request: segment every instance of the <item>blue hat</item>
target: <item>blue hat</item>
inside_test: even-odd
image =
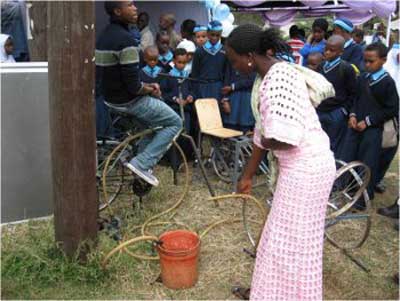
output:
[[[193,32],[195,33],[203,31],[207,31],[207,27],[203,25],[196,25],[194,28]]]
[[[339,18],[334,21],[334,25],[337,26],[350,33],[352,32],[354,28],[353,23],[349,20],[345,18]]]
[[[216,20],[212,21],[208,24],[208,31],[221,31],[223,30],[222,23]]]

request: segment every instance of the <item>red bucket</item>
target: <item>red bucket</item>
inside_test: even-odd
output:
[[[200,237],[195,233],[184,230],[167,231],[159,237],[162,243],[157,247],[160,258],[161,272],[161,277],[164,285],[169,288],[174,289],[182,289],[189,288],[195,285],[198,279],[198,261],[200,250]]]

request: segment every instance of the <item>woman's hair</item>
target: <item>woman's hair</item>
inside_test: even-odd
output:
[[[255,52],[262,55],[266,55],[267,50],[271,50],[275,53],[285,53],[290,52],[290,48],[283,40],[276,29],[268,29],[264,31],[256,25],[252,24],[247,24],[236,27],[231,33],[227,39],[226,44],[238,53],[239,55],[246,54],[251,52]]]
[[[246,54],[252,52],[257,51],[259,47],[259,38],[262,30],[259,26],[252,24],[245,24],[237,27],[233,30],[226,40],[227,45],[233,49],[236,53],[241,54]]]
[[[313,29],[317,27],[321,29],[326,32],[327,32],[328,28],[329,28],[329,24],[326,19],[322,18],[319,18],[315,20],[314,21],[312,25],[312,27]]]
[[[264,31],[263,31],[260,36],[260,42],[259,49],[257,52],[260,54],[264,54],[268,51],[266,50],[271,50],[276,54],[288,54],[292,51],[291,50],[290,46],[280,37],[280,34],[278,30],[274,29],[268,29]]]

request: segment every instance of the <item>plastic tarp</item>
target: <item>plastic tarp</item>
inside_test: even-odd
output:
[[[305,17],[317,17],[326,15],[328,13],[335,13],[337,17],[344,17],[349,19],[356,25],[364,23],[373,17],[376,16],[383,18],[388,18],[396,9],[396,0],[382,0],[378,1],[374,0],[366,0],[362,1],[358,0],[346,0],[340,1],[341,5],[341,8],[330,5],[328,7],[324,7],[327,1],[315,0],[303,0],[298,2],[300,2],[304,5],[301,9],[299,8],[287,9],[293,6],[294,1],[287,1],[287,8],[283,9],[275,8],[274,9],[262,12],[263,16],[268,23],[273,26],[281,26],[286,25],[292,22],[298,12],[302,14]],[[233,1],[233,3],[238,6],[247,8],[251,11],[252,8],[272,1],[245,0],[239,1]],[[344,11],[343,6],[348,7]],[[310,9],[303,9],[308,7]]]

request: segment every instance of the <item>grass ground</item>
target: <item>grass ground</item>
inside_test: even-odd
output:
[[[239,283],[247,286],[250,282],[254,261],[242,251],[243,247],[250,247],[244,233],[242,224],[225,224],[213,230],[202,240],[200,262],[199,281],[195,287],[187,290],[175,291],[166,288],[156,280],[159,275],[159,265],[157,261],[148,261],[136,260],[124,253],[115,255],[110,261],[105,271],[100,266],[101,259],[117,244],[103,231],[99,233],[97,250],[91,254],[86,265],[81,265],[75,260],[67,259],[54,248],[54,238],[53,219],[46,221],[37,221],[15,226],[2,227],[1,276],[2,283],[1,292],[1,299],[144,299],[148,300],[199,299],[216,299],[221,300],[234,299],[230,292],[231,286]],[[324,252],[324,299],[376,299],[385,300],[398,298],[398,287],[391,278],[398,269],[399,239],[391,220],[372,213],[372,225],[370,235],[362,248],[352,253],[370,269],[369,274],[363,271],[339,251],[326,242]],[[172,220],[184,223],[193,230],[200,232],[213,222],[226,217],[241,217],[241,204],[234,200],[222,202],[217,208],[213,202],[207,201],[209,194],[199,174],[195,173],[192,178],[190,190],[184,202],[174,214],[170,214],[160,220]],[[122,220],[125,239],[140,235],[139,231],[132,231],[133,226],[142,224],[147,218],[173,205],[182,191],[182,185],[176,187],[172,183],[170,170],[162,167],[157,171],[163,183],[160,188],[154,190],[145,198],[143,211],[134,210],[128,194],[123,195],[113,208]],[[383,195],[376,196],[374,208],[390,205],[398,194],[398,160],[395,161],[385,179],[389,187]],[[213,178],[218,194],[229,193],[229,188]],[[151,249],[146,243],[131,249],[143,253],[151,253]],[[158,235],[175,226],[149,229],[153,234]],[[257,197],[262,198],[266,192],[260,188],[255,191]],[[257,218],[256,210],[252,210],[254,217]]]

